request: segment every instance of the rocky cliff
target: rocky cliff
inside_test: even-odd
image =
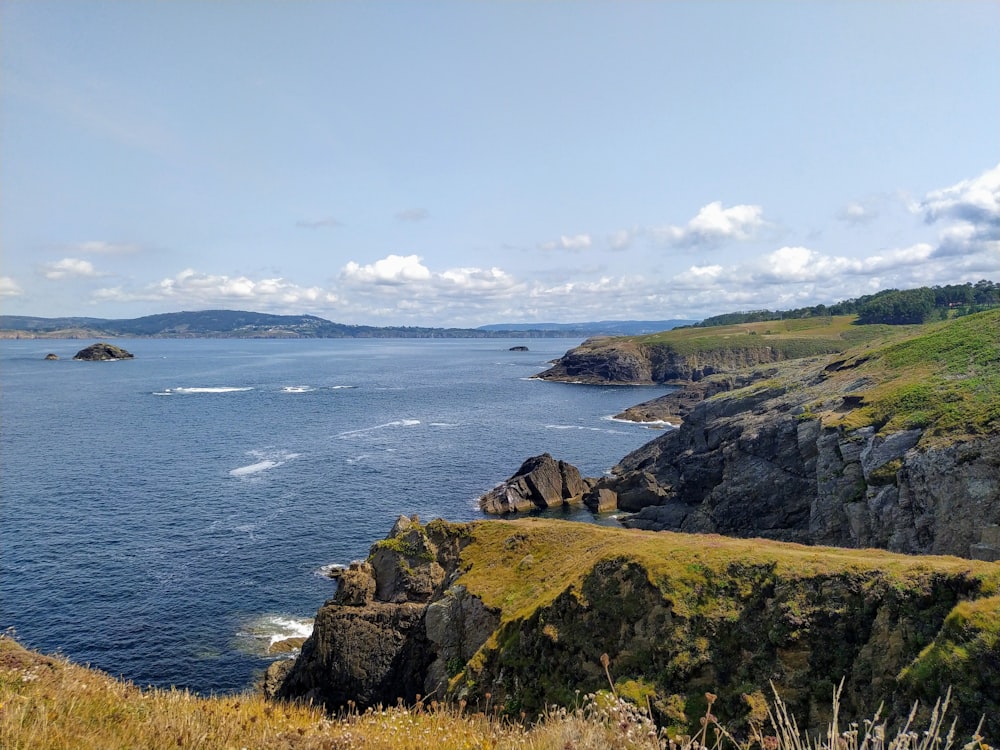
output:
[[[802,726],[817,727],[828,720],[833,686],[844,678],[841,719],[870,714],[882,699],[889,713],[905,714],[915,699],[934,702],[929,690],[952,684],[960,727],[970,731],[986,712],[989,734],[1000,728],[1000,691],[989,689],[1000,681],[995,642],[1000,618],[1000,565],[943,557],[917,557],[722,537],[633,531],[553,520],[493,521],[459,525],[402,518],[387,539],[374,545],[368,560],[346,571],[336,596],[320,609],[313,633],[286,674],[270,674],[271,692],[284,698],[308,698],[331,707],[412,701],[419,695],[468,700],[474,707],[496,706],[513,714],[536,712],[553,703],[572,705],[581,693],[609,687],[600,656],[607,653],[616,691],[651,707],[660,723],[688,729],[704,711],[706,690],[719,695],[714,711],[733,726],[755,722],[773,682]]]
[[[688,383],[721,373],[731,373],[765,364],[781,362],[802,357],[841,352],[859,342],[877,336],[903,333],[902,326],[890,332],[883,326],[851,327],[852,316],[768,322],[706,328],[684,328],[651,335],[623,337],[601,337],[589,339],[554,362],[552,367],[537,376],[542,379],[577,383],[620,384]]]
[[[676,402],[676,393],[639,409],[645,415],[681,414],[681,426],[625,457],[610,477],[600,479],[588,502],[601,492],[605,502],[613,496],[619,509],[637,513],[624,523],[635,528],[727,534],[856,547],[879,547],[907,553],[951,554],[990,560],[1000,560],[1000,380],[997,376],[998,315],[992,314],[953,322],[902,342],[848,352],[846,357],[800,360],[740,377],[752,385],[735,388],[731,377],[717,382],[716,394],[693,404]]]

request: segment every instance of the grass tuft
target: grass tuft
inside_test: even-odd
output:
[[[235,750],[474,750],[737,750],[951,750],[956,740],[947,729],[948,696],[938,702],[923,732],[910,720],[893,732],[879,717],[839,729],[837,704],[840,692],[834,693],[834,719],[825,737],[805,737],[776,692],[763,717],[746,737],[735,738],[714,714],[715,695],[707,692],[700,730],[692,735],[674,735],[653,723],[648,709],[607,691],[578,696],[577,705],[567,708],[550,707],[537,722],[505,718],[489,700],[477,707],[420,700],[415,705],[347,711],[332,717],[311,706],[270,702],[255,694],[203,697],[176,690],[143,689],[57,657],[44,656],[26,649],[9,636],[0,636],[0,746],[7,750],[106,750],[112,748]],[[978,733],[962,746],[963,750],[994,750]],[[608,663],[601,662],[614,689]]]

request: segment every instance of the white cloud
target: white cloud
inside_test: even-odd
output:
[[[724,209],[721,202],[716,201],[701,208],[696,216],[683,226],[670,225],[651,230],[652,236],[658,240],[669,245],[679,247],[712,247],[728,241],[746,240],[754,237],[759,230],[767,226],[762,216],[762,207],[755,205],[739,205]]]
[[[349,283],[371,283],[383,285],[398,285],[414,281],[425,281],[431,278],[431,271],[422,264],[422,258],[416,255],[403,256],[392,254],[371,264],[361,265],[354,261],[348,262],[341,271],[341,279]]]
[[[608,238],[608,242],[612,250],[618,251],[626,249],[631,246],[635,239],[644,232],[640,229],[624,229],[613,232]]]
[[[991,268],[995,271],[1000,265],[1000,164],[975,178],[962,181],[947,188],[929,193],[922,202],[914,207],[916,211],[922,212],[927,223],[944,223],[934,256],[954,259],[964,257],[975,263],[974,257],[979,256],[979,261],[992,262]]]
[[[92,263],[86,260],[74,258],[65,258],[58,261],[47,263],[42,266],[41,271],[44,277],[51,280],[60,280],[68,278],[92,278],[101,275],[95,269]]]
[[[878,211],[873,207],[855,201],[850,203],[838,212],[837,218],[842,221],[854,225],[864,225],[872,222],[879,217]]]
[[[978,225],[982,224],[1000,227],[1000,164],[977,177],[962,181],[952,186],[928,194],[918,207],[929,223],[945,218],[950,218]]]
[[[286,306],[295,306],[336,303],[338,299],[335,294],[317,287],[303,287],[280,278],[254,280],[244,276],[234,277],[201,273],[191,269],[186,269],[173,277],[167,278],[136,291],[131,291],[121,286],[97,290],[92,296],[95,302],[171,302],[183,308],[213,306],[237,301],[262,309],[282,308]]]
[[[23,291],[19,284],[11,277],[7,276],[0,276],[0,297],[13,297],[22,295]]]
[[[571,236],[563,235],[557,240],[546,242],[540,245],[541,249],[549,251],[554,250],[580,251],[589,248],[593,242],[589,234],[578,234]]]

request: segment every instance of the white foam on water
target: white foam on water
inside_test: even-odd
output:
[[[567,430],[593,431],[608,434],[627,434],[619,430],[608,429],[602,428],[578,425],[561,425],[549,424],[544,426],[546,429]]]
[[[237,639],[243,650],[260,655],[269,655],[269,651],[276,643],[291,638],[306,638],[312,635],[314,620],[279,614],[266,614],[257,617],[247,623],[241,630],[236,633]]]
[[[235,477],[242,477],[251,476],[283,465],[292,459],[296,458],[301,454],[285,451],[262,451],[256,450],[249,452],[249,455],[261,459],[253,463],[230,470],[229,475]]]
[[[300,386],[284,386],[281,390],[282,393],[305,393],[310,392],[315,390],[315,388],[311,386],[305,385]]]
[[[656,420],[640,421],[624,419],[610,415],[601,418],[605,420],[619,423],[635,425],[650,428],[671,428],[676,429],[680,426],[665,420]]]
[[[216,393],[242,392],[255,390],[253,387],[234,387],[224,386],[222,387],[188,387],[168,388],[161,392],[156,392],[156,395],[170,395],[179,394],[183,395],[190,394]]]
[[[346,459],[346,463],[353,465],[371,457],[370,454],[360,454],[360,455]]]
[[[328,386],[329,390],[352,389],[356,388],[358,386],[350,385],[335,385],[333,386]]]
[[[279,462],[269,460],[265,460],[256,463],[234,469],[229,472],[230,476],[246,476],[258,473],[279,466]]]
[[[457,423],[431,422],[433,423],[429,423],[429,426],[439,428],[453,428],[461,426]]]
[[[421,424],[420,420],[412,419],[403,419],[401,420],[396,420],[382,424],[366,428],[351,430],[339,433],[336,437],[343,438],[347,438],[387,428],[396,427],[407,427]]]
[[[350,566],[339,563],[327,563],[314,571],[314,575],[324,578],[331,578],[330,573],[336,570],[345,570]]]

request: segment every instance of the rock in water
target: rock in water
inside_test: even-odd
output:
[[[549,454],[545,453],[526,460],[514,475],[479,499],[479,508],[487,513],[502,514],[563,505],[580,500],[588,488],[576,467],[563,461],[558,461]]]
[[[520,345],[509,347],[509,351],[516,352],[526,352],[530,349],[526,346]]]
[[[43,358],[46,360],[57,360],[60,358],[54,353],[49,353]]]
[[[81,350],[74,356],[73,360],[96,361],[109,361],[134,358],[133,354],[119,347],[109,344],[101,342],[87,347]]]

